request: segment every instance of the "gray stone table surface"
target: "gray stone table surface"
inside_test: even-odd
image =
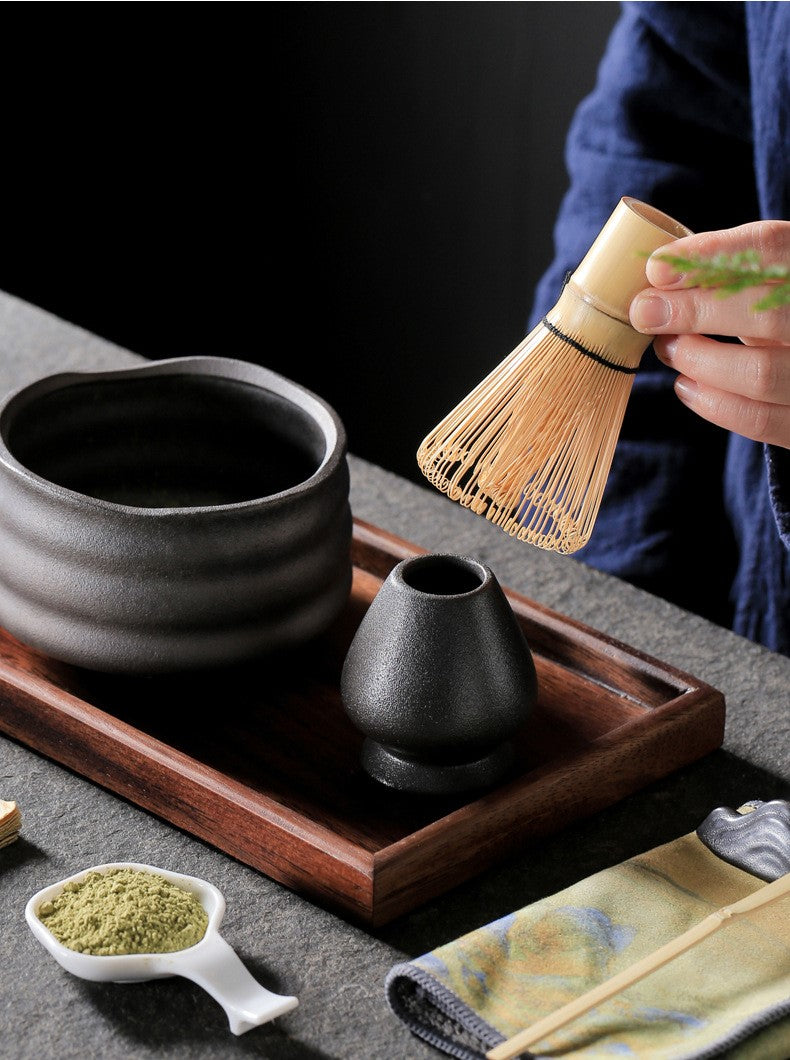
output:
[[[0,1058],[207,1057],[259,1056],[285,1060],[367,1060],[375,1056],[420,1060],[439,1055],[413,1038],[388,1011],[381,986],[389,968],[631,855],[692,830],[715,806],[790,796],[790,659],[767,651],[678,608],[565,557],[548,554],[519,543],[439,495],[352,457],[352,506],[356,515],[429,549],[469,554],[491,565],[503,584],[692,674],[724,692],[728,725],[722,749],[604,811],[522,851],[520,855],[376,932],[362,930],[17,743],[0,737],[0,797],[18,801],[24,818],[22,838],[0,852]],[[36,890],[86,866],[112,860],[136,860],[208,878],[226,895],[227,909],[223,933],[255,975],[272,989],[299,995],[300,1007],[273,1023],[234,1039],[219,1006],[194,985],[180,978],[127,986],[88,983],[65,974],[34,940],[23,921],[24,902]],[[134,355],[11,297],[0,294],[0,388],[2,392],[54,371],[121,366],[136,362]]]

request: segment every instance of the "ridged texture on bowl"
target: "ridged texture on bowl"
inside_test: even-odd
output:
[[[107,373],[49,377],[13,395],[0,410],[0,624],[21,640],[54,657],[94,669],[119,672],[154,673],[230,664],[307,641],[330,624],[346,602],[351,582],[349,485],[343,428],[334,412],[315,396],[261,367],[219,358],[189,358]]]

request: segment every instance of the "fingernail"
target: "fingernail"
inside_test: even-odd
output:
[[[661,260],[660,257],[654,256],[649,259],[646,268],[646,274],[651,284],[659,287],[682,286],[685,281],[685,274],[679,272],[671,263]]]
[[[657,356],[662,362],[670,366],[674,363],[678,342],[678,337],[664,338],[654,344],[654,349]]]
[[[687,404],[692,404],[699,391],[699,385],[694,381],[684,376],[680,376],[675,380],[674,387],[675,391],[680,400]]]
[[[670,319],[670,306],[666,299],[655,295],[638,295],[631,304],[630,315],[631,323],[638,331],[647,332],[662,328],[668,324]]]

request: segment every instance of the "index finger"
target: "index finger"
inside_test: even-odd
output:
[[[755,250],[763,266],[780,265],[790,265],[790,221],[763,220],[728,229],[701,233],[683,237],[657,249],[648,260],[646,267],[647,278],[652,286],[664,289],[677,289],[687,285],[687,276],[679,274],[675,266],[660,259],[662,255],[686,258],[710,258],[723,253],[728,256]]]

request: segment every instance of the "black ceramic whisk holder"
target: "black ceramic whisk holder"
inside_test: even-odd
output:
[[[529,718],[537,698],[537,678],[532,654],[505,595],[491,569],[471,558],[445,554],[428,554],[403,561],[392,570],[362,620],[345,659],[341,681],[342,702],[350,718],[366,738],[362,750],[362,767],[377,781],[399,790],[428,794],[450,794],[489,786],[501,780],[512,766],[514,754],[511,740]]]

